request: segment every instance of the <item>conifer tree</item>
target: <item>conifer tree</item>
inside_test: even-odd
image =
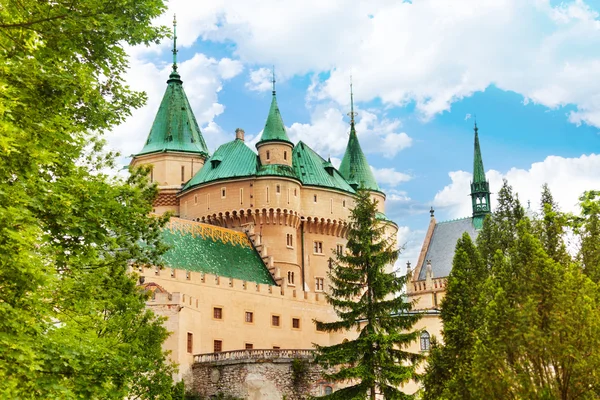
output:
[[[358,330],[359,334],[356,339],[332,346],[316,346],[317,351],[316,362],[327,370],[323,378],[335,381],[350,381],[351,385],[322,398],[345,400],[356,399],[374,399],[378,394],[387,399],[409,399],[413,397],[400,391],[401,385],[417,377],[416,367],[421,355],[406,351],[406,347],[418,338],[419,332],[411,329],[420,316],[411,312],[411,304],[400,294],[408,277],[385,271],[397,260],[398,252],[394,238],[385,237],[385,226],[376,219],[376,201],[371,200],[367,191],[359,190],[357,194],[356,205],[352,212],[346,253],[337,255],[329,277],[331,285],[326,296],[340,319],[332,322],[315,321],[317,329],[332,332]]]
[[[444,322],[444,328],[442,332],[445,345],[438,345],[433,355],[430,353],[430,360],[423,383],[424,389],[424,399],[462,399],[466,400],[474,398],[471,393],[472,388],[471,369],[472,354],[476,339],[475,334],[481,323],[481,316],[479,308],[480,298],[487,275],[487,271],[477,249],[468,234],[464,233],[457,243],[454,256],[452,270],[448,278],[446,293],[441,305],[441,317]],[[445,368],[445,374],[441,377],[439,371]]]

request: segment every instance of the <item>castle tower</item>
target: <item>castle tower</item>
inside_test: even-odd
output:
[[[351,82],[351,111],[348,115],[350,116],[350,132],[347,147],[340,166],[339,171],[341,174],[355,190],[361,188],[369,190],[374,198],[378,200],[378,208],[380,212],[384,212],[384,204],[385,196],[379,187],[374,177],[365,155],[362,150],[356,133],[355,124],[355,116],[358,114],[354,112],[352,84]]]
[[[491,212],[490,196],[489,183],[486,179],[480,147],[478,133],[478,128],[475,121],[474,130],[475,135],[474,142],[474,156],[473,179],[471,183],[471,192],[473,216],[473,224],[477,230],[482,228],[485,216]]]
[[[176,23],[174,18],[173,67],[167,83],[167,88],[164,95],[143,149],[133,157],[129,168],[133,168],[143,165],[152,165],[150,180],[158,184],[159,196],[155,202],[155,212],[160,213],[171,211],[179,216],[179,201],[175,195],[202,167],[208,155],[208,149],[183,88],[181,78],[177,70]]]
[[[292,166],[292,156],[293,144],[288,138],[277,103],[275,85],[275,75],[273,70],[273,81],[272,100],[269,113],[267,119],[261,138],[256,145],[260,159],[261,165],[268,165],[270,164]]]

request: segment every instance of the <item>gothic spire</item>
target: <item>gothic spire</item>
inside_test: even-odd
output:
[[[173,26],[173,61],[172,70],[167,81],[167,87],[143,149],[136,156],[147,154],[170,151],[192,153],[208,156],[208,149],[183,88],[182,81],[177,70],[176,20],[174,15]]]
[[[354,117],[358,114],[354,112],[353,101],[353,89],[351,81],[350,85],[351,103],[351,110],[348,114],[350,117],[350,134],[346,150],[339,169],[340,173],[354,189],[362,188],[375,191],[381,191],[374,177],[365,155],[362,150],[356,133]]]
[[[473,215],[474,224],[476,228],[481,228],[483,224],[483,220],[487,214],[491,213],[489,182],[486,180],[479,140],[477,123],[475,121],[474,128],[474,150],[473,173],[473,180],[471,184],[471,192]]]
[[[292,143],[287,135],[277,102],[275,86],[275,69],[273,66],[272,85],[272,99],[270,108],[266,123],[261,138],[257,144],[256,147],[265,142],[274,141]]]

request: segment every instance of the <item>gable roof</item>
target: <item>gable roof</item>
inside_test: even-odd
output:
[[[442,277],[447,277],[451,270],[457,241],[466,231],[474,241],[478,236],[478,232],[473,224],[473,219],[470,217],[460,219],[436,223],[429,244],[426,255],[420,266],[420,271],[418,276],[418,280],[426,280],[426,266],[427,260],[431,261],[433,277],[437,278]]]
[[[355,191],[344,178],[339,171],[334,168],[306,144],[301,141],[293,148],[293,166],[296,174],[304,186],[314,186],[334,189],[343,191],[354,194]]]
[[[137,155],[149,154],[158,152],[173,151],[195,153],[208,156],[209,152],[184,90],[182,84],[179,74],[174,70],[170,75],[167,88],[164,95],[143,149]]]
[[[165,265],[172,268],[205,273],[252,282],[276,285],[269,271],[245,234],[241,232],[192,221],[173,217],[161,233],[163,241],[171,247],[162,257]]]

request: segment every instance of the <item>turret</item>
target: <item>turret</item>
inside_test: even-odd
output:
[[[129,168],[133,168],[143,165],[152,165],[150,180],[157,183],[159,190],[159,196],[155,203],[155,212],[173,211],[175,215],[179,215],[179,205],[176,196],[177,191],[201,169],[208,155],[208,149],[183,88],[181,77],[177,70],[176,23],[174,18],[174,25],[173,61],[172,70],[167,81],[167,88],[164,95],[143,149],[133,157]]]
[[[474,142],[474,156],[473,179],[471,183],[471,192],[473,216],[473,220],[474,226],[478,229],[482,228],[485,216],[491,212],[490,196],[489,183],[486,179],[480,147],[478,133],[478,128],[475,121],[474,130],[475,137]]]
[[[273,82],[272,99],[270,109],[264,129],[260,140],[256,145],[260,159],[261,165],[266,165],[271,164],[292,166],[292,156],[293,144],[288,137],[285,128],[277,103],[275,85],[275,75],[273,71]]]
[[[340,173],[355,190],[361,188],[371,191],[373,197],[379,201],[379,210],[383,213],[383,202],[385,198],[377,183],[367,160],[361,148],[357,135],[355,127],[355,116],[358,114],[354,112],[353,103],[353,92],[351,83],[351,111],[348,115],[350,116],[350,132],[347,146],[339,170]]]

